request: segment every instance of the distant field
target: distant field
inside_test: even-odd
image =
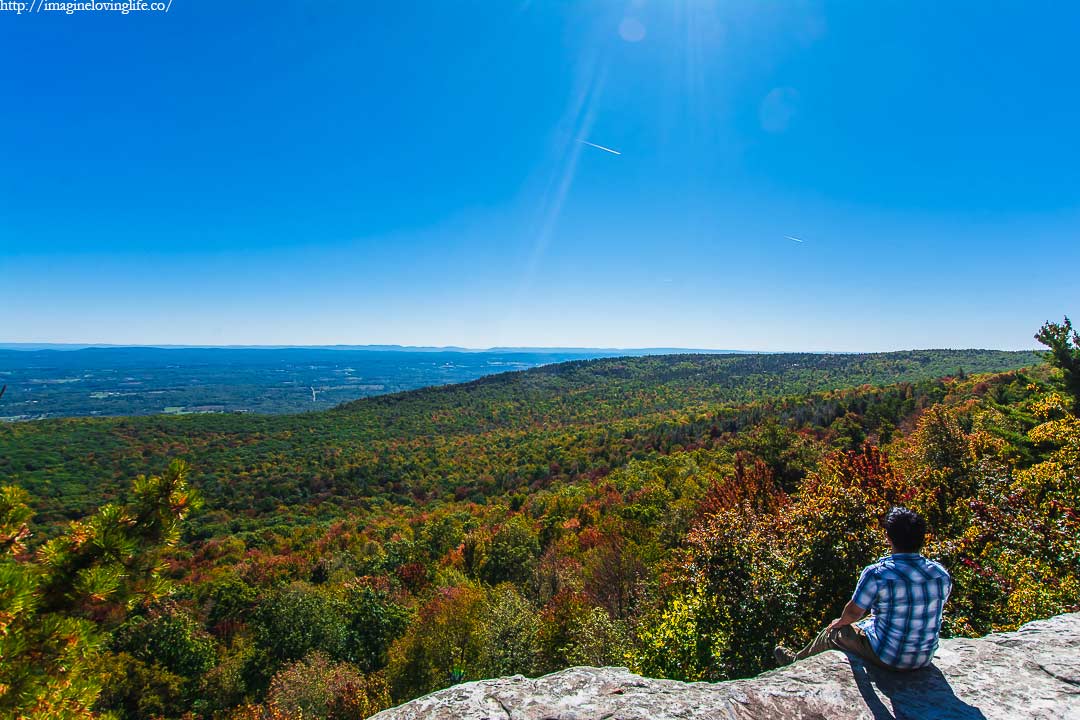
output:
[[[75,350],[0,350],[0,384],[9,386],[0,404],[0,419],[12,421],[67,417],[226,413],[237,412],[272,414],[328,409],[340,403],[374,395],[472,380],[489,374],[571,360],[611,356],[613,351],[497,352],[411,351],[304,348],[272,349],[194,348],[91,348]]]

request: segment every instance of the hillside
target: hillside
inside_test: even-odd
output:
[[[1073,483],[1080,434],[1055,368],[1032,365],[1035,354],[986,351],[921,351],[875,355],[675,356],[589,360],[487,377],[472,382],[365,399],[325,412],[285,416],[200,416],[54,420],[0,426],[0,486],[0,527],[0,571],[11,593],[0,592],[0,656],[0,714],[36,692],[86,711],[109,711],[121,720],[192,717],[213,720],[350,720],[461,682],[518,674],[536,676],[574,666],[626,666],[640,675],[681,680],[744,678],[770,668],[773,643],[800,644],[840,609],[859,568],[884,551],[877,520],[891,504],[905,503],[925,515],[933,532],[927,552],[947,564],[957,583],[944,620],[947,636],[977,636],[1080,608],[1080,506]]]
[[[864,386],[895,386],[886,394],[871,392],[858,401],[890,406],[875,423],[896,423],[899,404],[912,402],[912,394],[941,393],[930,384],[912,390],[896,386],[964,373],[1000,372],[1038,363],[1037,353],[969,350],[868,354],[683,355],[578,361],[501,374],[466,383],[364,399],[328,412],[271,417],[213,416],[59,420],[0,426],[0,482],[15,483],[30,490],[43,522],[77,518],[102,501],[119,497],[131,476],[162,471],[173,457],[191,460],[195,481],[213,509],[200,523],[213,523],[213,511],[260,516],[275,515],[282,504],[290,506],[290,518],[310,513],[326,518],[377,499],[408,505],[446,498],[481,500],[492,495],[602,474],[631,460],[677,447],[712,446],[719,431],[734,433],[774,411],[767,406],[781,403],[780,413],[815,414],[814,422],[827,424],[847,412],[846,399],[829,391]]]

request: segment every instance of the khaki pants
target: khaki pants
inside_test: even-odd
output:
[[[817,636],[807,647],[795,654],[794,659],[799,660],[830,650],[839,650],[851,653],[878,667],[894,670],[880,661],[870,644],[869,639],[863,631],[854,625],[848,625],[832,630],[826,627]]]

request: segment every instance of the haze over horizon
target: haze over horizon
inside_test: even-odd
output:
[[[941,349],[964,350],[1001,350],[1010,351],[1018,349],[994,348],[896,348],[886,350],[804,350],[797,348],[781,350],[764,350],[732,348],[663,347],[658,346],[636,347],[542,346],[497,346],[483,347],[383,344],[345,344],[341,343],[320,345],[272,344],[228,344],[216,345],[194,344],[148,344],[16,342],[0,342],[0,350],[28,350],[51,349],[64,350],[87,349],[161,349],[282,350],[290,349],[303,350],[328,350],[339,349],[388,351],[461,352],[482,354],[515,351],[555,352],[574,351],[618,352],[660,354],[669,352],[682,353],[729,354],[783,354],[787,353],[840,354],[866,354]],[[1040,350],[1036,343],[1019,351]]]
[[[0,14],[0,54],[9,66],[0,161],[0,341],[180,345],[388,344],[467,347],[690,348],[859,352],[916,348],[1033,349],[1035,328],[1078,309],[1080,253],[1080,96],[1072,92],[1080,5],[856,4],[678,1],[379,4],[283,2],[244,7],[176,0],[168,13]]]

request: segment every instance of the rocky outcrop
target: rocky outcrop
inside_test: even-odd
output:
[[[1026,624],[1017,632],[995,634],[979,639],[950,639],[942,641],[932,667],[909,673],[881,671],[835,650],[750,679],[715,683],[690,683],[642,678],[623,668],[572,668],[535,679],[518,676],[467,683],[442,690],[373,716],[378,720],[642,720],[692,719],[907,720],[987,720],[1013,718],[1080,720],[1080,612]]]

